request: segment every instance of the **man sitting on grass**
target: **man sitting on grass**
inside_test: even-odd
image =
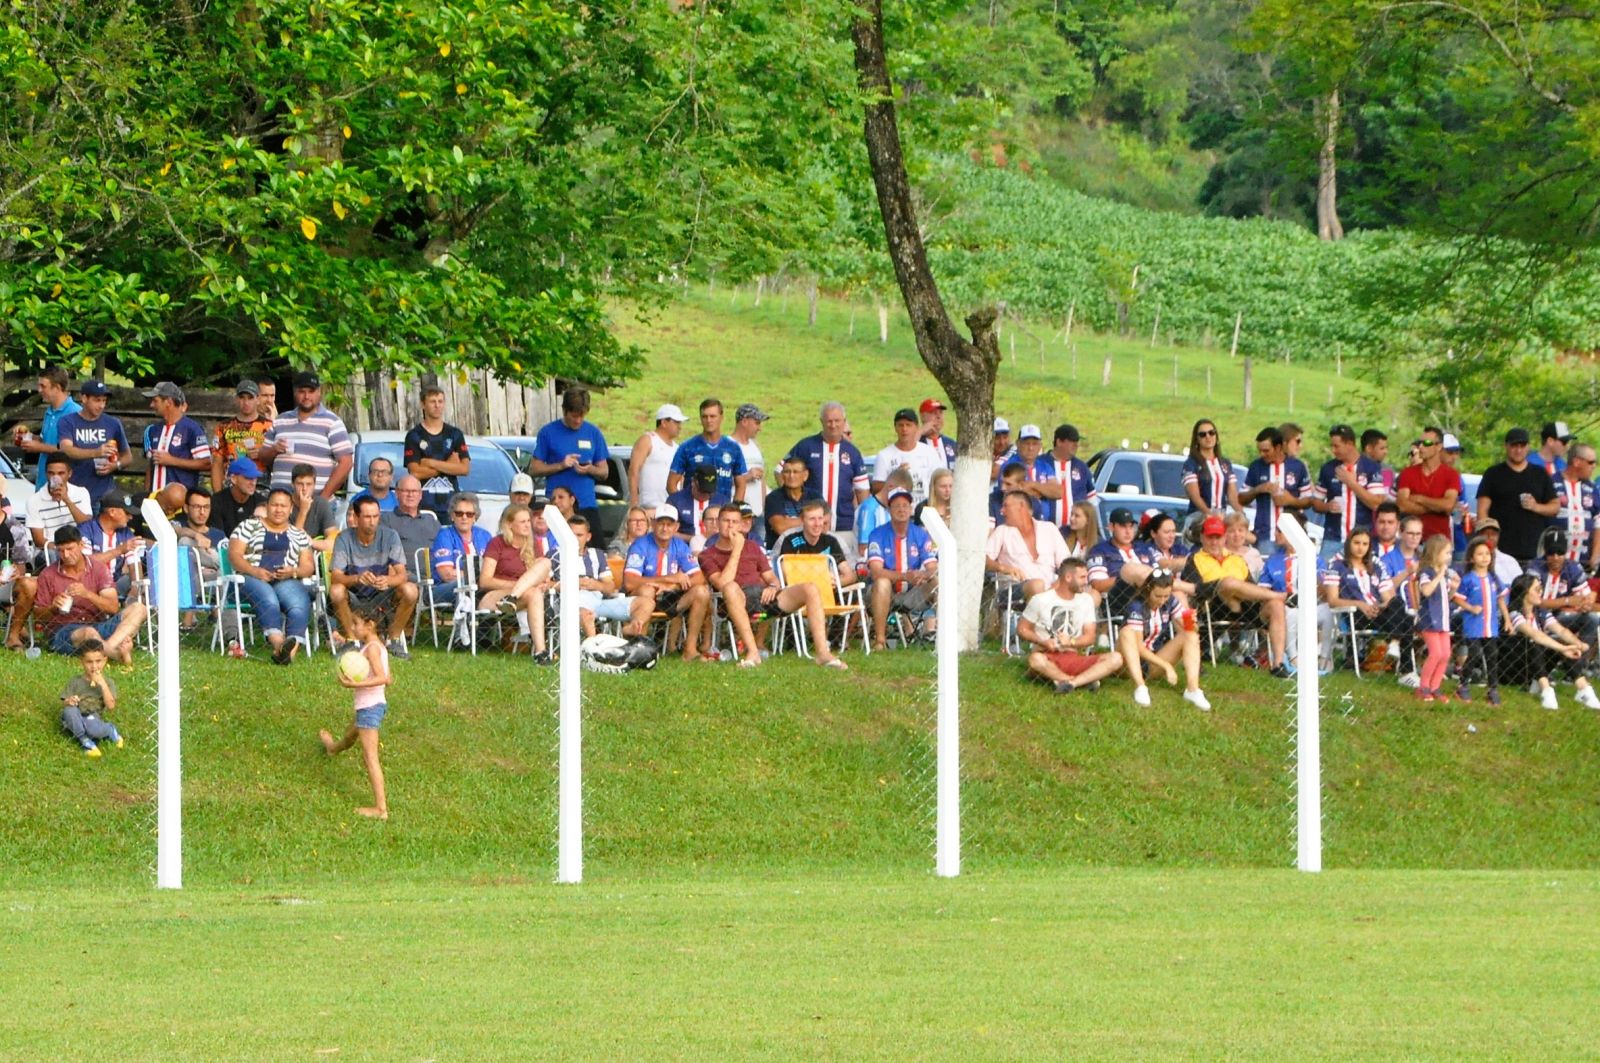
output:
[[[937,571],[937,549],[927,531],[911,522],[913,503],[910,491],[896,486],[888,495],[889,522],[873,532],[867,547],[868,574],[871,584],[869,609],[873,627],[874,649],[887,649],[887,620],[892,609],[919,615],[929,607],[936,589]]]
[[[740,667],[757,667],[763,662],[750,617],[768,611],[787,615],[803,608],[819,665],[842,670],[848,667],[829,651],[826,633],[826,621],[818,588],[810,583],[798,583],[782,589],[761,545],[748,539],[745,515],[737,505],[726,505],[720,513],[718,539],[703,550],[698,560],[712,587],[722,594],[723,605],[744,652]]]
[[[56,529],[53,539],[59,559],[38,575],[34,617],[44,626],[52,652],[64,655],[75,654],[81,645],[91,639],[103,642],[106,653],[126,664],[131,663],[133,640],[146,615],[146,607],[136,600],[120,610],[115,588],[108,567],[85,556],[81,532],[73,525]]]
[[[1116,652],[1092,653],[1097,637],[1094,597],[1087,592],[1088,568],[1080,558],[1068,558],[1059,564],[1055,584],[1030,598],[1018,623],[1018,640],[1033,647],[1027,659],[1029,672],[1052,684],[1056,693],[1069,694],[1080,688],[1097,689],[1100,679],[1114,675],[1124,667],[1122,657]]]

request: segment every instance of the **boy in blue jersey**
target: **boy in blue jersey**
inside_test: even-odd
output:
[[[715,471],[717,480],[715,493],[728,499],[742,498],[749,477],[743,451],[738,442],[722,433],[723,407],[719,399],[707,398],[700,403],[699,411],[702,433],[679,444],[672,460],[667,485],[669,493],[680,492],[686,479],[697,469],[708,468]]]

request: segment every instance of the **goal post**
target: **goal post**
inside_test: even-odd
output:
[[[554,504],[543,508],[544,521],[557,541],[559,606],[558,615],[560,654],[558,664],[558,856],[557,883],[581,884],[583,873],[581,671],[579,600],[580,547],[570,526]]]
[[[172,524],[155,499],[145,499],[140,511],[156,542],[150,561],[157,667],[157,887],[164,889],[182,889],[182,819],[180,642],[178,556],[178,544]]]
[[[1307,872],[1319,872],[1322,868],[1320,735],[1319,727],[1320,685],[1317,664],[1317,582],[1316,565],[1318,549],[1295,518],[1286,512],[1279,518],[1279,526],[1298,564],[1294,588],[1298,613],[1297,649],[1296,782],[1297,842],[1297,869]]]
[[[960,634],[959,551],[954,534],[934,509],[924,508],[922,521],[939,551],[939,591],[936,600],[935,650],[937,663],[935,873],[941,877],[957,877],[961,871],[959,657]]]

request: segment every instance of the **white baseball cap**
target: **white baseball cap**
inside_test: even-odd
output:
[[[1023,424],[1018,435],[1018,441],[1032,439],[1042,439],[1041,431],[1038,425],[1032,424]]]
[[[668,403],[659,407],[655,415],[655,421],[671,420],[682,423],[687,420],[685,414],[677,405]]]
[[[1005,418],[996,417],[993,426],[993,434],[1009,434],[1011,430],[1009,423]]]
[[[1442,435],[1442,449],[1449,451],[1458,451],[1462,449],[1459,439],[1451,433],[1447,432]]]
[[[656,520],[667,519],[677,522],[679,519],[679,511],[674,507],[664,503],[655,507],[652,518]]]
[[[508,492],[510,494],[521,493],[534,494],[534,486],[532,477],[526,473],[517,473],[512,480]]]

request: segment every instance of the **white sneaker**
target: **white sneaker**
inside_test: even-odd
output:
[[[1198,689],[1187,690],[1182,694],[1183,699],[1202,711],[1211,711],[1211,705],[1202,690]]]
[[[1590,709],[1600,710],[1600,696],[1597,696],[1592,686],[1585,686],[1577,689],[1576,699],[1579,704]]]
[[[1149,691],[1147,686],[1142,685],[1135,688],[1133,695],[1133,699],[1136,705],[1143,707],[1150,707],[1152,703]]]
[[[1420,678],[1418,673],[1414,672],[1410,672],[1398,678],[1398,685],[1410,689],[1417,689],[1420,685]]]
[[[1547,687],[1543,689],[1541,696],[1541,707],[1548,710],[1557,710],[1559,707],[1553,687]]]

